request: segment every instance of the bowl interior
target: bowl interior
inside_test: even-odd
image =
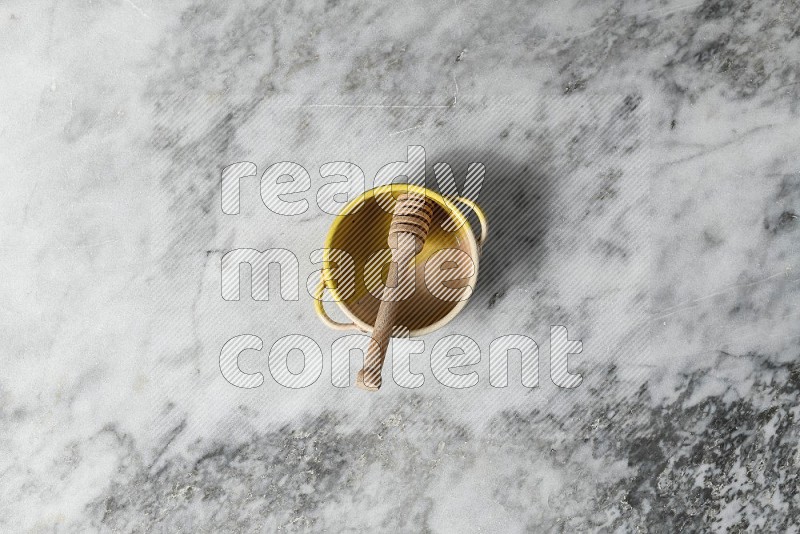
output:
[[[352,258],[355,264],[355,289],[351,297],[337,302],[351,318],[356,318],[371,328],[375,321],[380,303],[368,290],[365,280],[365,273],[368,260],[377,252],[388,249],[387,238],[392,215],[381,206],[374,195],[365,196],[362,206],[351,213],[337,217],[338,224],[329,239],[329,247],[346,251]],[[415,270],[415,293],[400,303],[396,324],[403,325],[413,332],[428,328],[443,319],[463,302],[443,300],[431,293],[425,283],[424,264],[433,254],[443,249],[458,248],[474,259],[477,267],[476,243],[468,223],[453,231],[446,230],[454,216],[438,202],[432,201],[434,209],[430,230],[422,250],[416,257]],[[474,284],[477,272],[468,280],[456,280],[444,283],[446,287],[457,288]],[[381,283],[385,284],[389,266],[388,261],[381,271]],[[338,300],[342,296],[334,289],[333,294]]]

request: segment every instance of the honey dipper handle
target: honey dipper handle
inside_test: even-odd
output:
[[[388,299],[393,287],[403,287],[412,280],[408,277],[414,277],[414,267],[411,263],[416,254],[416,237],[408,233],[402,232],[397,234],[397,248],[392,250],[392,258],[382,299],[379,308],[372,334],[372,338],[365,356],[363,369],[357,374],[356,386],[369,391],[377,391],[381,386],[382,381],[381,372],[401,301]]]

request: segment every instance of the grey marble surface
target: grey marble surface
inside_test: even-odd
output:
[[[4,532],[196,532],[311,531],[315,532],[798,531],[800,344],[800,121],[800,6],[797,1],[487,2],[243,2],[116,0],[105,2],[7,2],[0,6],[0,155],[3,159],[0,300],[0,525]],[[330,345],[339,335],[319,323],[303,281],[317,269],[308,256],[322,244],[333,217],[316,206],[321,164],[337,160],[357,163],[370,181],[387,162],[403,160],[409,145],[424,146],[429,178],[435,162],[448,162],[459,181],[472,161],[484,163],[487,177],[478,197],[492,226],[475,293],[464,311],[442,330],[424,337],[425,351],[411,361],[426,383],[415,390],[389,383],[377,395],[331,385]],[[300,300],[226,301],[219,296],[221,255],[234,248],[287,248],[300,258]],[[260,174],[278,160],[300,162],[311,175],[310,210],[295,217],[276,216],[259,199],[258,177],[242,180],[240,215],[220,211],[220,170],[240,160],[254,162]],[[321,379],[302,391],[282,387],[269,375],[267,352],[278,337],[299,333],[316,340],[325,356]],[[540,387],[526,389],[512,369],[507,389],[488,384],[490,341],[507,333],[528,335],[541,345]],[[468,334],[481,348],[478,386],[454,391],[436,382],[429,365],[432,345],[448,334]],[[584,346],[569,364],[584,380],[576,389],[558,389],[548,378],[549,326],[561,324]],[[262,387],[241,390],[225,381],[218,366],[222,344],[241,333],[260,337],[265,349],[242,354],[241,369],[266,375]]]

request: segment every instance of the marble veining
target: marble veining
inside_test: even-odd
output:
[[[364,3],[345,0],[257,2],[119,0],[111,2],[10,2],[0,6],[0,55],[7,75],[0,78],[0,137],[3,167],[0,245],[7,254],[0,278],[3,371],[0,383],[0,526],[4,532],[173,531],[453,532],[634,531],[798,532],[799,516],[800,266],[800,157],[797,152],[800,87],[800,6],[796,0],[456,2]],[[385,163],[404,160],[411,144],[425,147],[428,180],[435,182],[434,163],[448,162],[460,184],[470,162],[483,162],[487,176],[477,199],[489,216],[492,235],[481,260],[478,288],[464,311],[445,329],[425,337],[426,351],[411,363],[426,379],[415,391],[389,384],[377,395],[330,385],[330,347],[337,334],[320,325],[304,287],[333,216],[315,206],[322,163],[356,162],[370,181]],[[574,391],[554,387],[543,356],[539,388],[523,388],[512,370],[508,388],[489,387],[488,358],[490,340],[509,332],[529,335],[547,355],[549,326],[563,323],[584,348],[569,364],[584,380]],[[300,259],[300,300],[224,301],[220,295],[220,260],[226,250],[287,248]],[[260,199],[258,177],[242,179],[240,215],[221,213],[219,181],[223,166],[249,160],[262,172],[277,161],[296,161],[310,172],[309,211],[289,219],[267,211]],[[276,338],[300,332],[318,342],[326,358],[320,381],[303,390],[284,389],[267,375],[267,351]],[[451,333],[468,334],[482,347],[479,386],[452,391],[435,382],[427,359],[436,340]],[[219,352],[225,341],[239,334],[258,335],[266,350],[241,355],[242,370],[266,374],[265,385],[251,390],[235,389],[219,373]]]

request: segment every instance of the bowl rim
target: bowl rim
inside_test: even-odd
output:
[[[330,252],[333,239],[344,218],[355,212],[364,202],[377,195],[388,192],[392,193],[398,188],[419,194],[424,195],[446,209],[459,225],[459,231],[465,229],[467,236],[468,245],[475,268],[469,282],[473,292],[477,282],[480,252],[474,232],[468,220],[462,211],[451,201],[434,191],[424,187],[412,184],[394,183],[380,186],[367,190],[346,204],[332,223],[325,240],[323,254],[323,268],[327,268],[330,261]],[[471,296],[458,302],[442,319],[422,328],[410,331],[410,335],[420,336],[434,331],[449,323],[466,305]],[[341,297],[337,288],[329,288],[336,304],[354,324],[361,331],[371,333],[374,326],[363,321],[352,312]]]

